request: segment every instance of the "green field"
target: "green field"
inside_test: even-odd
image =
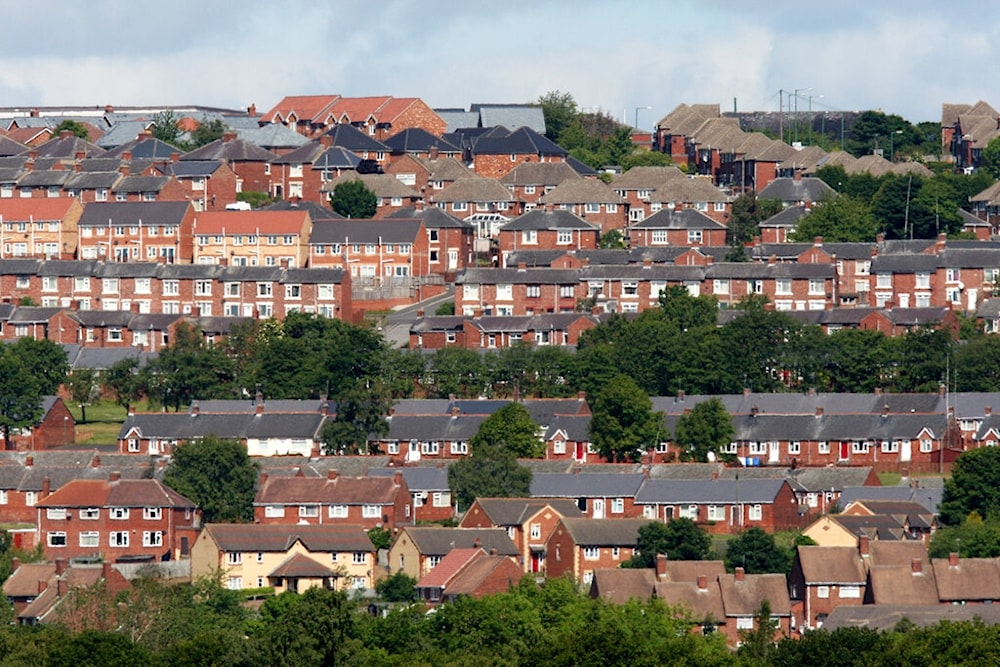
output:
[[[82,423],[82,412],[80,406],[69,403],[67,405],[76,422],[76,436],[75,445],[102,445],[115,444],[122,424],[127,416],[126,410],[112,401],[105,400],[86,407],[87,423]],[[148,410],[149,406],[144,403],[136,405],[136,411]]]

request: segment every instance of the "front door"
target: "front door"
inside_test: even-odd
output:
[[[900,462],[910,462],[912,457],[912,444],[911,440],[902,440],[900,447]]]
[[[845,441],[840,443],[839,456],[840,460],[844,461],[849,459],[849,451],[850,443]]]
[[[604,499],[594,499],[593,504],[593,519],[603,519],[605,514],[605,503]]]
[[[576,461],[581,462],[585,462],[586,459],[585,454],[585,443],[581,441],[577,441],[575,447],[575,453],[574,457]]]
[[[458,266],[458,250],[448,250],[448,256],[447,271],[453,271],[457,270]]]
[[[541,553],[532,551],[531,556],[531,572],[536,573],[541,571],[541,564],[542,562]]]
[[[771,441],[769,444],[769,451],[768,462],[771,464],[775,464],[779,462],[780,456],[780,441]]]

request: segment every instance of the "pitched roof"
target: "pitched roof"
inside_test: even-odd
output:
[[[866,577],[858,551],[857,547],[817,546],[800,546],[797,551],[797,556],[806,581],[809,585],[864,585]]]
[[[574,518],[564,517],[560,521],[572,538],[575,544],[579,546],[617,546],[636,547],[639,528],[652,522],[647,519],[606,519]]]
[[[501,528],[451,528],[432,526],[406,526],[400,528],[401,532],[407,534],[421,554],[429,556],[444,555],[455,548],[481,547],[489,551],[496,549],[498,554],[506,556],[518,556],[520,552],[508,535],[506,530]]]
[[[625,604],[630,600],[647,601],[653,594],[655,578],[653,572],[650,568],[631,569],[610,569],[600,568],[594,570],[591,585],[591,596],[603,599],[613,604]]]
[[[332,552],[374,551],[374,547],[361,525],[331,524],[291,525],[281,524],[206,524],[204,528],[222,552],[286,552],[297,542],[301,542],[304,547],[313,553]]]
[[[487,553],[480,547],[473,547],[469,548],[453,548],[442,558],[440,562],[421,578],[416,585],[419,588],[443,588],[464,569],[474,561]]]
[[[993,558],[956,558],[953,565],[951,559],[932,559],[933,571],[937,586],[939,600],[944,603],[970,601],[1000,600],[1000,560]]]
[[[496,179],[472,176],[458,179],[440,191],[436,191],[431,197],[431,201],[444,203],[453,202],[504,202],[513,201],[513,194]]]
[[[299,234],[310,221],[309,213],[302,209],[285,211],[260,210],[254,211],[229,211],[199,212],[196,218],[195,234],[220,235],[240,235]]]
[[[718,577],[726,616],[744,616],[753,615],[760,607],[764,599],[770,602],[772,616],[791,616],[791,606],[784,574],[745,574],[740,581],[739,575],[728,574]]]
[[[109,480],[75,479],[63,485],[51,494],[37,503],[37,507],[65,507],[69,508],[88,507],[151,507],[192,508],[196,507],[195,503],[182,496],[157,480],[151,479],[129,479]]]
[[[600,232],[600,227],[589,223],[579,216],[568,210],[558,209],[550,211],[536,208],[513,219],[500,227],[500,232],[506,232],[528,230],[541,230],[545,231],[558,230],[572,230],[592,232]]]
[[[345,245],[360,244],[413,244],[421,226],[421,220],[391,218],[370,220],[320,220],[314,224],[308,241],[310,245],[321,244],[341,244]]]

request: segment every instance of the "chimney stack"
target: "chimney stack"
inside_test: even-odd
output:
[[[911,570],[913,574],[918,574],[922,573],[922,561],[918,558],[914,558],[911,562]]]
[[[735,582],[744,582],[745,578],[745,569],[742,567],[735,567]]]
[[[112,482],[116,482],[120,481],[121,477],[121,473],[118,471],[114,471],[110,473],[109,477],[109,481]]]
[[[67,567],[67,560],[64,558],[55,558],[55,575],[62,575],[66,571]]]
[[[950,552],[949,555],[949,566],[953,567],[957,567],[959,564],[959,554],[956,552]]]
[[[51,482],[50,478],[46,476],[42,481],[42,488],[41,492],[43,497],[46,497],[51,494]]]
[[[666,570],[666,565],[669,558],[664,554],[657,554],[656,556],[655,569],[656,579],[665,580],[667,575]]]
[[[706,590],[708,586],[708,579],[706,575],[698,575],[697,579],[697,583],[699,590]]]
[[[870,553],[870,539],[868,535],[863,534],[859,536],[859,552],[862,557],[868,557]]]
[[[340,474],[336,468],[329,468],[327,476],[329,480],[336,480]]]

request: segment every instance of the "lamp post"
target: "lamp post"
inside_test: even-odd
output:
[[[821,94],[819,95],[807,95],[809,116],[809,139],[810,143],[812,142],[813,126],[814,122],[812,112],[812,101],[815,97],[817,99],[821,99],[825,96]]]
[[[889,157],[890,162],[894,162],[894,135],[899,135],[903,134],[901,129],[890,133],[889,135],[890,141],[890,159]]]
[[[639,114],[640,110],[650,110],[653,108],[650,106],[636,106],[635,109],[635,123],[634,128],[638,129]]]

